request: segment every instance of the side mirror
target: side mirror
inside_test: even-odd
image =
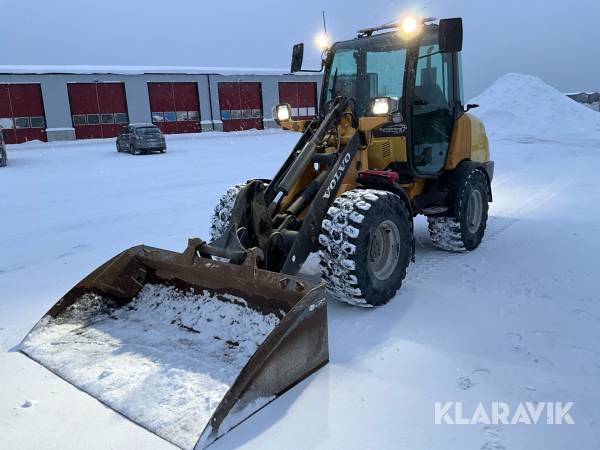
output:
[[[465,112],[467,112],[472,109],[478,108],[480,106],[477,104],[467,104],[466,107]]]
[[[303,42],[298,44],[294,45],[292,55],[291,68],[291,72],[293,73],[301,71],[302,67],[303,59],[304,46]]]
[[[463,33],[462,18],[453,18],[451,19],[441,19],[439,23],[439,51],[443,53],[448,52],[459,52],[462,50],[463,38]]]
[[[285,103],[274,106],[272,112],[273,118],[278,125],[281,125],[282,122],[286,122],[292,119],[292,110],[290,104]]]

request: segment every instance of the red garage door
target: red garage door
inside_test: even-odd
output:
[[[117,136],[128,121],[124,83],[68,83],[68,91],[73,125],[77,139],[105,138]]]
[[[263,129],[263,123],[261,83],[257,82],[222,82],[218,84],[219,102],[224,131],[235,131],[251,129]]]
[[[45,130],[46,126],[44,109],[40,85],[38,84],[0,84],[0,127],[4,128],[4,137],[7,143],[19,143],[34,140],[46,141],[46,134]]]
[[[165,134],[198,132],[201,130],[200,125],[199,100],[197,84],[192,82],[153,82],[148,84],[148,88],[152,115],[152,120]]]
[[[279,82],[279,95],[280,103],[287,103],[291,105],[292,109],[292,117],[295,119],[311,119],[315,117],[317,109],[316,108],[317,104],[316,97],[317,85],[313,82]]]

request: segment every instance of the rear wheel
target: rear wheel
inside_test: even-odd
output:
[[[328,291],[333,298],[358,306],[377,306],[387,303],[401,286],[412,255],[413,228],[411,218],[404,202],[398,195],[385,191],[366,189],[348,191],[337,198],[329,209],[323,222],[319,242],[322,248],[319,252],[321,274]]]
[[[474,170],[469,175],[460,189],[454,217],[429,217],[428,221],[430,237],[434,246],[447,251],[460,251],[477,249],[482,240],[485,232],[488,216],[488,205],[489,187],[487,179],[480,170]]]

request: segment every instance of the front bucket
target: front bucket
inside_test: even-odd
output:
[[[237,265],[196,257],[194,244],[192,240],[184,254],[143,246],[134,247],[118,255],[94,271],[57,302],[24,339],[20,348],[22,352],[77,387],[133,421],[181,448],[204,448],[222,435],[327,362],[328,356],[326,302],[322,285],[304,279],[257,269],[252,252],[243,265]]]

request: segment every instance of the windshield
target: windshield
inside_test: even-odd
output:
[[[345,42],[337,45],[334,49],[334,54],[328,74],[325,102],[340,95],[347,96],[356,100],[358,116],[367,116],[367,109],[372,99],[381,96],[402,97],[405,64],[406,58],[406,49],[395,35],[391,34]]]
[[[152,134],[156,134],[160,133],[160,130],[158,128],[150,127],[146,127],[144,128],[138,128],[137,130],[137,134],[144,135]]]

